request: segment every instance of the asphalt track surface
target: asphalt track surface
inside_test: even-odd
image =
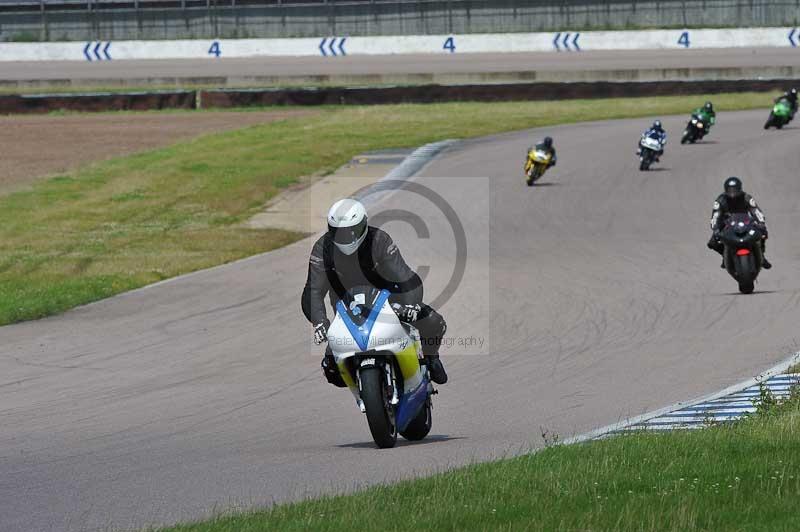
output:
[[[735,384],[794,353],[800,312],[800,249],[794,228],[800,225],[799,130],[762,131],[765,112],[722,113],[708,141],[691,147],[676,144],[684,117],[667,117],[664,122],[673,139],[656,171],[639,173],[633,151],[646,119],[564,126],[468,141],[442,154],[414,180],[443,195],[463,222],[470,248],[463,283],[441,310],[449,321],[448,337],[484,337],[488,354],[476,357],[457,347],[443,350],[452,381],[436,396],[433,434],[425,441],[377,451],[349,392],[326,385],[318,368],[321,350],[311,346],[311,332],[298,307],[311,239],[280,250],[136,291],[52,318],[0,328],[0,522],[4,531],[124,528],[198,518],[230,507],[261,505],[415,475],[541,446],[541,429],[565,437]],[[753,296],[738,295],[735,282],[719,267],[719,257],[705,248],[710,203],[727,175],[741,175],[767,212],[771,233],[769,255],[776,267],[764,273]],[[411,265],[430,265],[426,290],[429,300],[440,290],[452,270],[454,245],[416,238],[407,224],[391,221],[391,230]],[[560,162],[535,188],[526,188],[519,170],[526,147],[546,133],[555,136]],[[440,213],[423,199],[411,208],[429,225],[432,238],[449,230]],[[374,209],[409,208],[407,192],[397,192]],[[440,176],[458,176],[463,186]]]
[[[102,62],[72,61],[44,62],[3,62],[0,71],[0,80],[69,80],[224,77],[287,76],[310,77],[314,76],[420,74],[523,72],[538,70],[547,71],[634,70],[658,68],[717,68],[788,66],[800,66],[800,55],[793,48],[773,48],[736,49],[734,54],[730,49],[570,52],[396,55],[384,56],[309,57],[275,57],[178,60],[133,60]]]

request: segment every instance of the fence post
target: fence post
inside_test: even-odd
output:
[[[453,19],[452,4],[452,0],[447,0],[448,23],[448,33],[451,34],[453,33]]]
[[[337,32],[336,27],[336,11],[335,0],[324,0],[329,5],[328,9],[328,13],[329,35],[335,36]]]
[[[48,32],[46,15],[45,8],[44,0],[40,0],[40,13],[41,17],[40,28],[40,40],[45,41],[49,40],[48,37]]]
[[[142,38],[142,26],[141,13],[139,4],[139,0],[134,0],[134,7],[136,18],[136,27],[135,34],[137,40]]]

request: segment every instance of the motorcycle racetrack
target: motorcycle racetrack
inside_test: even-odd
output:
[[[434,398],[433,429],[427,440],[389,450],[375,450],[365,421],[348,391],[329,387],[318,368],[323,349],[311,346],[311,330],[298,308],[312,239],[303,240],[280,250],[138,290],[54,317],[0,328],[0,513],[3,531],[130,528],[195,519],[230,508],[258,506],[414,476],[480,460],[496,458],[543,446],[542,432],[564,438],[731,385],[781,361],[795,351],[800,309],[800,248],[793,230],[800,222],[799,132],[793,124],[781,131],[764,131],[766,111],[720,113],[713,131],[697,145],[681,146],[678,141],[688,116],[662,118],[670,137],[665,156],[648,172],[640,172],[634,154],[639,135],[653,120],[641,119],[570,125],[464,141],[444,152],[412,179],[427,191],[415,200],[402,191],[381,198],[370,210],[392,220],[386,224],[412,267],[426,266],[426,300],[443,292],[457,259],[458,238],[452,239],[453,213],[464,230],[466,253],[463,279],[441,308],[452,344],[441,351],[451,379]],[[771,237],[766,251],[775,268],[761,273],[754,296],[739,296],[736,283],[719,267],[720,257],[706,248],[711,205],[728,175],[738,175],[766,212]],[[522,171],[526,148],[546,134],[553,136],[560,160],[535,187],[526,187]],[[415,214],[428,225],[429,237],[412,229]],[[440,196],[453,211],[444,210],[431,199]]]

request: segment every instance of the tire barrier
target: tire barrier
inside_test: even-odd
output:
[[[766,80],[674,81],[642,82],[595,82],[483,84],[465,85],[434,85],[379,87],[348,87],[234,90],[225,89],[200,91],[199,99],[203,107],[225,108],[259,106],[373,105],[378,104],[421,103],[438,103],[460,101],[496,102],[505,101],[582,99],[703,94],[730,92],[758,92],[782,89],[797,81],[789,79]]]
[[[36,95],[0,95],[0,114],[27,113],[44,113],[61,110],[89,112],[104,111],[213,108],[228,108],[262,106],[374,105],[408,103],[485,102],[584,99],[706,94],[730,92],[762,92],[784,89],[797,81],[792,79],[767,80],[669,81],[645,82],[557,82],[457,85],[432,85],[380,87],[356,87],[253,89],[227,89],[192,91],[166,91],[123,93],[91,93]]]
[[[63,110],[87,112],[112,111],[123,111],[127,110],[140,111],[166,109],[195,109],[197,98],[196,91],[154,91],[152,92],[104,93],[48,94],[40,95],[0,95],[0,114],[37,113],[45,113]]]

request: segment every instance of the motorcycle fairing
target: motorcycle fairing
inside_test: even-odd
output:
[[[414,389],[405,392],[402,396],[396,410],[396,419],[398,430],[405,430],[408,425],[419,413],[428,397],[428,382],[427,378],[422,378],[418,386]],[[408,389],[408,382],[406,386]]]
[[[345,325],[358,346],[363,351],[368,350],[370,336],[374,325],[390,294],[387,290],[382,290],[376,300],[372,308],[368,317],[362,325],[355,324],[350,314],[340,299],[337,303],[337,314]]]

